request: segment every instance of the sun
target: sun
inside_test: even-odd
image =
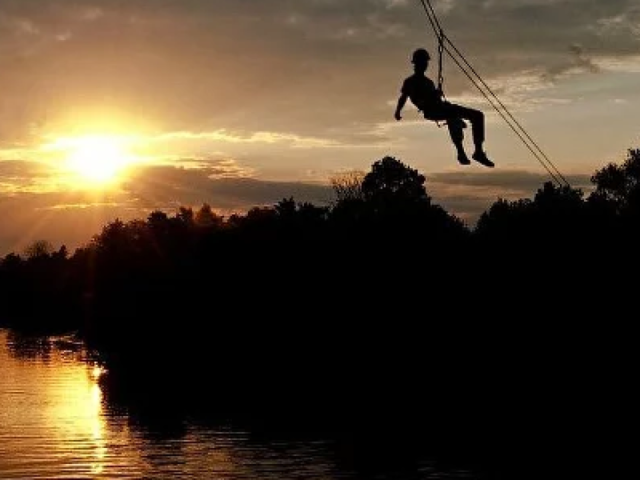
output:
[[[53,152],[59,163],[60,179],[77,188],[96,188],[114,186],[122,179],[127,169],[137,162],[137,157],[131,152],[131,141],[127,137],[112,135],[93,134],[73,137],[59,137],[43,147],[46,151]]]
[[[118,173],[128,162],[125,153],[119,144],[108,138],[90,137],[86,138],[77,139],[74,146],[67,159],[69,169],[76,172],[81,176],[89,180],[100,183],[107,182],[113,179]]]
[[[96,184],[108,184],[114,182],[127,166],[133,162],[133,156],[127,150],[125,142],[117,137],[94,135],[67,139],[68,151],[66,162],[67,170],[77,175],[79,180],[84,180]]]

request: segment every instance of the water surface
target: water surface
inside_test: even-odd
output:
[[[385,459],[384,448],[376,449],[371,455],[356,446],[328,438],[284,438],[223,425],[207,425],[195,420],[183,419],[174,424],[142,423],[121,405],[110,404],[99,380],[105,373],[79,343],[68,337],[42,339],[26,338],[0,330],[0,476],[2,480],[25,479],[221,479],[247,480],[322,479],[457,479],[480,478],[465,469],[439,465],[427,455],[398,459],[397,452]]]

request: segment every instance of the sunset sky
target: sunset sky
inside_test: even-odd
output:
[[[427,190],[437,203],[472,223],[496,198],[529,198],[549,177],[537,160],[449,58],[444,59],[445,92],[449,100],[484,110],[488,116],[486,149],[497,168],[458,165],[446,129],[423,120],[409,103],[401,122],[394,121],[393,113],[402,80],[411,73],[410,54],[417,47],[427,47],[435,58],[437,43],[418,0],[0,0],[0,256],[40,239],[73,248],[87,241],[111,218],[145,218],[150,210],[161,209],[173,214],[181,204],[197,207],[206,201],[223,214],[277,201],[284,197],[321,204],[332,199],[328,180],[339,171],[368,170],[373,162],[391,154],[427,176]],[[574,187],[589,188],[589,176],[607,163],[624,161],[628,149],[639,147],[640,63],[640,5],[637,0],[432,0],[440,21],[449,38]],[[438,70],[434,61],[426,73],[434,79]]]

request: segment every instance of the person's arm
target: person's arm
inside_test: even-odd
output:
[[[398,99],[396,108],[395,113],[395,119],[398,121],[402,119],[401,112],[405,105],[408,98],[408,97],[405,93],[401,93],[401,94]]]

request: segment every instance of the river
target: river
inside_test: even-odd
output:
[[[107,373],[93,360],[80,343],[70,337],[26,338],[0,329],[0,480],[27,479],[158,479],[281,480],[368,479],[372,480],[473,479],[481,477],[467,468],[437,461],[425,451],[415,451],[405,456],[379,448],[363,447],[322,435],[281,435],[250,430],[222,424],[211,425],[186,418],[172,425],[140,421],[121,405],[111,404],[99,379]]]

